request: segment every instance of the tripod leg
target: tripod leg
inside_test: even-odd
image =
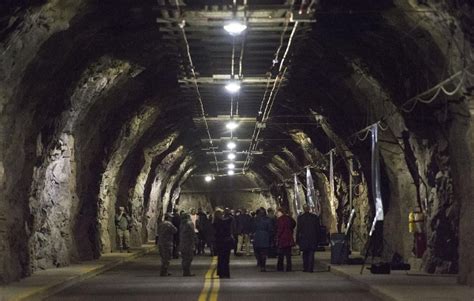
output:
[[[361,276],[363,273],[363,269],[364,271],[365,266],[369,253],[370,250],[372,246],[372,236],[369,236],[369,240],[366,252],[362,266],[360,272]]]

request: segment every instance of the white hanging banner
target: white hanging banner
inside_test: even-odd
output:
[[[375,201],[375,209],[376,213],[375,220],[380,221],[384,220],[383,204],[382,201],[380,183],[380,163],[379,159],[378,136],[378,124],[374,124],[371,128],[372,140],[372,145],[371,149],[372,153],[371,163],[372,179],[372,185],[373,197]]]
[[[333,208],[335,214],[336,203],[335,205],[335,196],[334,177],[334,172],[333,155],[333,151],[330,151],[330,159],[329,174],[330,180],[329,178],[330,184],[330,194],[331,208]]]
[[[297,215],[298,214],[301,212],[301,206],[300,193],[298,185],[298,181],[297,176],[298,175],[294,174],[294,203]]]
[[[309,167],[307,167],[306,170],[306,174],[307,200],[307,204],[312,208],[313,208],[314,212],[318,215],[320,214],[320,208],[319,199],[316,198],[315,192],[314,183],[311,172]]]

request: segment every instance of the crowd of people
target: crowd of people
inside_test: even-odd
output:
[[[191,272],[191,266],[194,256],[204,255],[217,256],[217,275],[221,278],[230,278],[230,255],[233,250],[235,256],[251,256],[251,249],[257,261],[257,265],[261,272],[267,272],[267,257],[277,257],[277,271],[292,271],[292,250],[297,244],[302,253],[303,263],[303,272],[314,272],[314,254],[317,248],[320,229],[319,217],[311,212],[311,208],[305,204],[303,213],[298,216],[296,222],[285,208],[271,209],[260,208],[253,212],[249,212],[245,209],[232,210],[228,208],[223,209],[217,208],[212,214],[201,209],[180,212],[176,209],[171,213],[165,214],[164,221],[157,226],[157,242],[161,259],[161,276],[169,276],[168,267],[172,258],[177,258],[181,255],[182,262],[183,276],[195,276]]]

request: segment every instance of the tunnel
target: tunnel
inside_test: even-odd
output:
[[[44,272],[88,263],[118,252],[115,216],[120,206],[131,216],[130,244],[133,249],[155,240],[156,228],[173,209],[185,211],[200,208],[211,213],[218,208],[242,209],[285,208],[296,221],[304,203],[316,206],[322,226],[331,234],[346,231],[351,213],[350,250],[388,260],[396,253],[426,276],[447,275],[462,288],[474,286],[474,215],[473,124],[471,114],[474,109],[474,2],[467,0],[20,0],[4,0],[0,5],[0,281],[4,288]],[[413,254],[416,243],[410,229],[409,215],[418,210],[422,214],[425,244],[422,254]]]

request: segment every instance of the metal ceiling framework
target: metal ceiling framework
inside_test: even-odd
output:
[[[264,130],[279,88],[285,85],[291,45],[307,34],[311,28],[308,23],[314,22],[309,8],[304,11],[295,9],[294,1],[243,0],[239,1],[234,0],[225,5],[195,5],[197,1],[159,0],[157,23],[164,39],[177,55],[180,70],[178,74],[181,98],[195,104],[193,120],[200,136],[203,152],[214,157],[209,172],[218,175],[224,164],[231,163],[226,156],[230,151],[225,146],[231,140],[238,144],[235,150],[236,158],[232,161],[236,166],[235,171],[242,173],[249,169],[252,159],[252,155],[262,153],[257,144],[264,139],[260,134]],[[236,20],[247,24],[247,28],[240,36],[232,36],[223,29],[224,25]],[[240,92],[231,97],[223,87],[232,79],[234,74],[241,84]],[[232,119],[240,125],[235,131],[226,130],[225,124]]]

